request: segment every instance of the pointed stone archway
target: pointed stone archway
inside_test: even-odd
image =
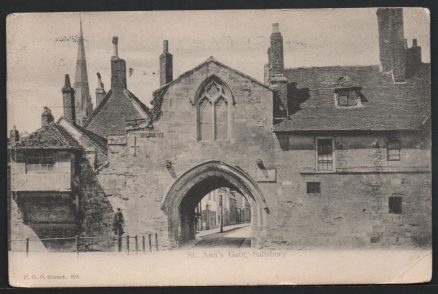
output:
[[[194,211],[197,204],[205,195],[214,190],[221,187],[226,187],[237,191],[243,195],[248,201],[251,207],[251,247],[260,247],[266,221],[266,215],[269,211],[264,197],[260,189],[257,184],[248,174],[238,167],[232,166],[220,161],[209,161],[200,164],[190,169],[184,173],[177,179],[168,192],[165,197],[162,204],[162,210],[167,214],[168,220],[168,229],[170,242],[176,246],[195,238],[195,233],[193,224],[194,220]]]

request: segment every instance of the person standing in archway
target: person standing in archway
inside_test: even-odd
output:
[[[124,218],[120,208],[117,208],[117,212],[114,214],[113,225],[113,231],[118,237],[118,250],[121,251],[122,247],[122,240],[121,236],[123,235],[124,231]]]

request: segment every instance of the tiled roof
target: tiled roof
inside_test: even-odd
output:
[[[136,108],[140,110],[139,114],[145,117],[149,117],[150,113],[150,111],[148,107],[137,97],[131,92],[126,89],[122,89],[124,90],[120,92],[132,103],[135,104]],[[113,91],[109,90],[104,97],[99,105],[97,106],[84,125],[84,127],[87,127],[93,119],[100,111],[100,110],[107,102],[109,98],[113,95]]]
[[[380,73],[378,66],[345,66],[317,67],[286,69],[285,74],[292,88],[296,87],[297,96],[300,103],[294,113],[290,114],[288,118],[274,125],[274,131],[281,132],[295,131],[353,130],[410,130],[420,128],[430,115],[431,92],[431,85],[430,64],[422,64],[417,74],[410,78],[404,83],[394,83],[390,73]],[[363,106],[356,108],[344,108],[335,106],[333,90],[340,87],[340,82],[346,82],[340,77],[346,77],[350,86],[361,88]]]
[[[32,133],[28,136],[21,139],[15,146],[15,148],[22,149],[67,149],[84,150],[81,146],[63,127],[57,124],[51,123],[39,129]]]
[[[107,139],[106,139],[102,137],[97,134],[93,133],[92,131],[88,130],[81,126],[77,124],[72,122],[68,119],[64,117],[61,119],[63,119],[68,122],[71,126],[75,128],[84,135],[86,136],[95,143],[99,146],[102,147],[100,148],[106,152],[107,146]]]

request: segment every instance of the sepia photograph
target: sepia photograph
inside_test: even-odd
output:
[[[424,7],[244,10],[14,13],[6,19],[7,78],[7,187],[9,283],[16,287],[68,287],[375,284],[423,283],[432,280],[431,76],[430,49],[430,11]]]

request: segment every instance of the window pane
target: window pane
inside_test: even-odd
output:
[[[213,138],[212,133],[213,135],[212,124],[212,108],[207,98],[205,98],[200,102],[199,107],[199,140],[212,140]]]
[[[338,94],[338,106],[347,106],[348,104],[348,100],[347,96],[345,96]]]
[[[307,187],[307,193],[320,193],[320,182],[308,182],[306,183]]]
[[[215,106],[215,129],[216,139],[221,140],[226,140],[228,137],[228,117],[227,104],[224,98],[219,98],[216,102],[214,108]]]
[[[400,214],[402,213],[402,197],[400,196],[392,196],[388,198],[389,213]]]
[[[399,161],[400,159],[400,151],[401,149],[400,142],[395,142],[395,141],[393,142],[388,142],[387,151],[387,160],[390,161]]]
[[[38,154],[33,154],[30,156],[26,158],[26,172],[37,173],[45,173],[53,169],[54,161],[53,153],[49,152],[42,152]]]
[[[332,139],[318,139],[317,143],[318,149],[318,170],[323,171],[328,171],[333,170],[333,150]]]

